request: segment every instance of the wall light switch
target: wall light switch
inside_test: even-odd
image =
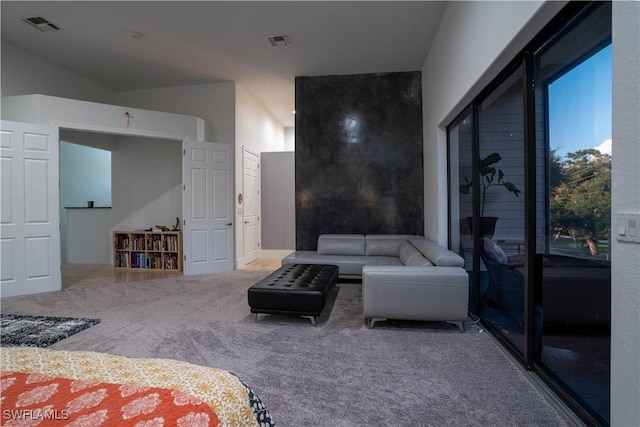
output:
[[[638,236],[637,231],[637,220],[635,219],[629,219],[628,221],[628,225],[629,235],[631,238],[636,237]]]
[[[624,218],[620,217],[618,220],[618,235],[621,236],[626,236],[626,227],[627,223],[626,222],[626,218]]]
[[[640,213],[617,213],[617,234],[616,239],[620,242],[625,242],[640,243]]]

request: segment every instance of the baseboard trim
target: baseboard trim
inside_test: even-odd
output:
[[[262,249],[261,253],[261,257],[264,258],[276,258],[280,259],[284,258],[293,252],[294,252],[294,250],[284,249],[285,250],[269,249]]]
[[[244,263],[244,258],[236,258],[234,262],[235,266],[235,270],[240,269],[246,265],[245,261]]]

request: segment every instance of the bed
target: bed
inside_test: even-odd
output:
[[[29,347],[0,348],[2,413],[0,425],[33,425],[31,421],[56,421],[56,425],[83,426],[138,426],[142,427],[171,426],[275,426],[268,411],[259,398],[239,377],[227,371],[169,359],[131,358],[103,353],[54,350]]]

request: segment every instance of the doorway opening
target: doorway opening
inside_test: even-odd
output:
[[[117,269],[114,265],[113,231],[124,230],[146,230],[159,226],[174,227],[182,214],[182,141],[60,129],[60,195],[62,288],[73,288],[121,282],[144,280],[178,274],[183,272],[144,269],[136,270]]]

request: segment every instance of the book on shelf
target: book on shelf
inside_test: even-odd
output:
[[[168,255],[164,257],[164,268],[167,270],[174,270],[178,268],[177,259],[176,255],[170,256]]]
[[[115,248],[118,250],[128,250],[129,248],[129,239],[128,235],[117,234],[115,239],[114,240]]]
[[[181,242],[181,231],[165,231],[161,232],[143,231],[113,231],[114,250],[113,255],[114,265],[119,268],[142,269],[169,270],[182,270],[179,261],[182,255]]]

